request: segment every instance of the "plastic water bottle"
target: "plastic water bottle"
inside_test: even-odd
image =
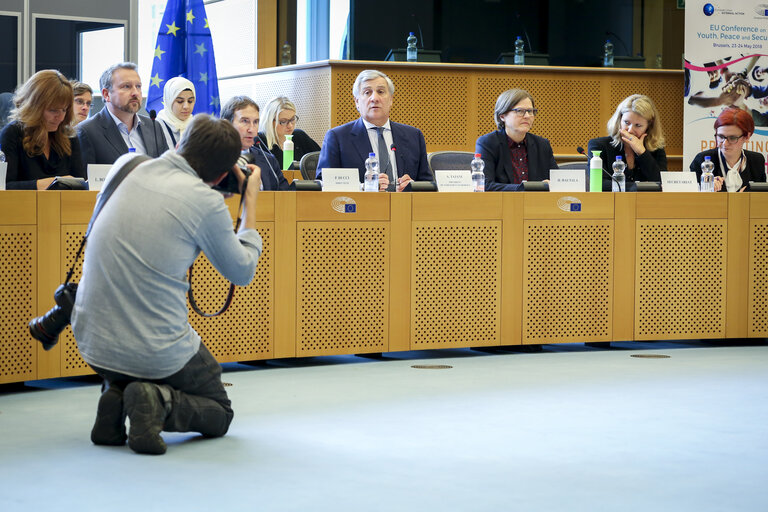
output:
[[[294,160],[294,144],[292,140],[293,135],[285,135],[286,139],[283,144],[283,170],[288,170],[292,164]]]
[[[417,62],[417,39],[414,32],[410,32],[407,38],[407,42],[406,59],[409,62]]]
[[[606,40],[604,47],[604,51],[603,66],[610,67],[614,66],[614,45],[610,40]]]
[[[1,149],[0,151],[0,163],[6,162],[6,158],[5,154]]]
[[[476,153],[470,165],[471,169],[471,177],[474,187],[474,192],[484,192],[485,179],[484,170],[484,162],[481,158],[481,153]]]
[[[524,63],[525,57],[524,40],[518,35],[514,44],[514,65],[523,65]]]
[[[374,152],[371,152],[365,162],[366,171],[364,178],[364,192],[379,192],[379,182],[378,178],[379,174],[379,162]]]
[[[612,166],[613,171],[612,180],[612,192],[622,192],[626,191],[625,186],[625,176],[624,172],[626,165],[623,161],[621,156],[616,156],[616,160]]]
[[[714,177],[713,172],[714,168],[714,164],[711,160],[711,156],[705,156],[704,162],[702,162],[701,167],[702,172],[700,180],[700,192],[714,192]]]
[[[281,65],[285,66],[291,64],[291,45],[286,41],[282,47],[281,60]]]
[[[602,166],[602,160],[600,156],[601,151],[592,151],[593,156],[590,162],[589,187],[589,192],[602,192],[602,175],[603,171]]]

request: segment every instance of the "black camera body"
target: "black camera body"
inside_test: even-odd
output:
[[[30,335],[42,343],[43,347],[46,351],[51,349],[57,344],[59,335],[70,322],[72,312],[76,297],[77,287],[77,283],[66,283],[59,286],[54,293],[55,306],[42,316],[35,318],[29,322]]]
[[[227,174],[213,189],[225,194],[240,194],[241,192],[237,178],[231,168],[229,169]],[[247,178],[252,172],[245,166],[254,162],[254,156],[246,149],[238,158],[236,164]]]

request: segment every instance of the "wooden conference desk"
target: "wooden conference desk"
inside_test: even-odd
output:
[[[253,284],[238,290],[229,312],[213,320],[190,315],[191,321],[219,361],[230,361],[439,348],[598,341],[768,337],[768,194],[580,193],[391,194],[266,192],[259,195],[259,227],[265,246]],[[86,227],[95,199],[95,192],[51,192],[13,191],[0,193],[0,248],[3,264],[0,273],[0,383],[91,373],[78,354],[69,327],[55,348],[47,353],[28,334],[27,321],[53,307],[52,292],[62,281]],[[195,272],[196,298],[205,311],[213,311],[224,301],[226,282],[201,257]],[[356,212],[343,214],[345,204]]]

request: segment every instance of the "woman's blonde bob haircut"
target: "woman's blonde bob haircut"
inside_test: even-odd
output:
[[[621,129],[621,119],[624,114],[628,112],[632,112],[637,114],[644,118],[648,123],[644,145],[647,150],[654,151],[665,146],[665,141],[658,110],[652,100],[647,96],[639,94],[635,94],[628,97],[621,102],[607,124],[608,134],[613,139],[612,144],[616,147],[622,144],[620,131]]]
[[[70,125],[74,117],[73,110],[74,93],[71,83],[59,72],[55,70],[43,70],[34,74],[15,92],[14,99],[15,108],[11,111],[10,120],[21,122],[24,132],[22,144],[26,153],[30,158],[42,154],[49,139],[49,133],[46,129],[44,119],[45,111],[51,109],[67,109],[64,118],[56,131],[50,135],[50,147],[62,156],[71,156],[70,137],[75,135]]]
[[[275,97],[265,107],[263,111],[263,125],[265,129],[267,148],[269,150],[278,143],[278,136],[276,132],[276,124],[279,114],[284,110],[291,110],[296,112],[296,105],[286,97]]]

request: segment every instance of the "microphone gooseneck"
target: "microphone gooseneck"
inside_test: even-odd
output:
[[[601,171],[602,171],[604,175],[608,176],[611,180],[611,181],[616,183],[621,191],[621,187],[618,181],[614,178],[612,174],[608,173],[605,169],[601,167]],[[576,149],[579,154],[581,154],[588,158],[587,165],[589,169],[589,158],[583,147],[579,146],[578,145]],[[625,179],[625,188],[626,186],[626,177]]]
[[[276,172],[271,163],[268,157],[266,151],[262,147],[262,141],[258,135],[254,140],[255,144],[258,149],[262,154],[268,165],[276,181],[276,186],[280,185],[279,184],[279,179]]]
[[[157,156],[160,156],[159,145],[159,140],[157,132],[157,120],[156,122],[157,112],[153,109],[148,112],[151,122],[152,120],[153,127],[153,131],[155,138],[155,145]]]

